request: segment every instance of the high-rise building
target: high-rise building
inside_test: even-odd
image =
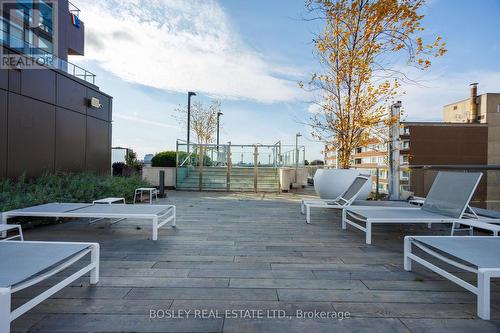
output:
[[[38,175],[46,171],[77,171],[90,170],[100,173],[109,173],[111,162],[111,143],[112,97],[102,92],[96,84],[94,74],[68,61],[68,55],[84,55],[85,24],[80,18],[80,10],[66,0],[0,0],[0,43],[0,178],[16,178],[25,173],[29,177]]]

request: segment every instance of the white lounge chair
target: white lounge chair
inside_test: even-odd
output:
[[[10,323],[37,305],[76,280],[90,272],[90,284],[97,284],[99,279],[99,243],[77,243],[10,241],[8,242],[0,242],[0,333],[10,333]],[[89,255],[90,263],[35,297],[13,310],[11,303],[12,294],[34,285],[49,278],[82,260]]]
[[[23,232],[22,231],[22,227],[19,225],[10,224],[12,225],[2,224],[0,224],[0,241],[6,241],[18,238],[22,241],[24,240]],[[8,236],[8,232],[14,230],[18,233],[12,236]]]
[[[345,209],[345,213],[342,217],[342,228],[345,229],[350,225],[366,233],[366,243],[371,245],[372,237],[372,224],[403,224],[424,223],[430,225],[433,223],[449,223],[453,225],[453,229],[459,224],[481,178],[482,174],[476,173],[439,172],[422,207],[408,208],[373,209],[373,207],[351,206]]]
[[[412,261],[418,262],[429,269],[477,295],[477,313],[479,317],[486,320],[490,319],[490,278],[500,277],[500,257],[496,254],[500,252],[500,238],[496,237],[442,236],[406,236],[404,246],[404,269],[411,272],[412,266]],[[467,282],[455,275],[438,266],[437,262],[448,264],[465,271],[473,273],[477,275],[477,286]],[[435,259],[432,263],[423,258],[420,253],[424,253]],[[414,253],[412,248],[419,248],[419,254]]]
[[[150,220],[152,223],[152,240],[158,240],[158,230],[167,223],[171,222],[172,227],[176,228],[176,207],[172,205],[132,205],[118,204],[110,205],[75,203],[51,203],[49,204],[41,205],[2,213],[1,222],[5,224],[9,218],[18,217],[44,217],[67,218],[86,218],[91,219],[95,218],[102,219],[135,219]]]
[[[370,180],[371,176],[369,175],[358,175],[354,180],[350,186],[340,196],[335,199],[329,200],[325,199],[309,200],[302,200],[301,207],[301,213],[306,215],[306,223],[311,223],[310,214],[311,208],[317,208],[340,209],[342,210],[346,207],[350,206],[356,199],[359,195],[362,189],[366,182]]]

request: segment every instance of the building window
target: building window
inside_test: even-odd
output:
[[[402,131],[401,131],[402,133],[400,134],[405,135],[410,135],[410,128],[408,127],[403,127]]]
[[[453,108],[453,110],[457,110],[458,108],[459,107],[455,105]]]
[[[401,155],[400,163],[403,164],[407,164],[409,163],[409,159],[408,155],[403,155],[402,157]]]
[[[357,154],[362,153],[362,149],[363,148],[359,147],[357,148],[356,149],[356,153],[359,153]]]
[[[355,164],[361,164],[362,162],[362,160],[360,159],[355,159]]]
[[[409,171],[401,171],[400,174],[400,179],[403,180],[407,180],[409,179],[410,175]]]
[[[408,140],[404,140],[402,143],[402,148],[403,150],[407,150],[410,149],[410,141]]]

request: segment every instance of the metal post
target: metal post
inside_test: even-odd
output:
[[[203,174],[205,151],[203,145],[200,145],[198,151],[199,157],[198,155],[199,171],[199,191],[202,191],[203,185]]]
[[[380,195],[379,192],[379,168],[376,168],[376,200],[379,200]]]
[[[179,165],[179,142],[177,139],[176,144],[176,173],[175,178],[176,176],[175,183],[175,187],[177,188],[178,181]]]
[[[391,200],[400,200],[400,155],[399,138],[400,116],[401,102],[399,101],[391,105],[391,117],[396,120],[394,124],[391,125],[390,130],[389,153],[389,195]]]
[[[165,198],[165,171],[163,170],[162,169],[159,173],[159,194],[161,198]]]
[[[224,114],[222,112],[218,112],[217,115],[217,152],[219,152],[219,148],[220,132],[220,116]]]
[[[227,181],[226,179],[227,185],[227,189],[228,193],[230,191],[231,173],[232,162],[231,157],[231,142],[229,142],[227,146],[227,155],[226,159],[227,167]]]
[[[188,92],[188,105],[187,114],[188,112],[187,119],[187,153],[189,156],[190,148],[190,124],[191,102],[191,98],[192,96],[196,96],[196,93],[192,92]]]
[[[298,182],[298,173],[299,157],[298,140],[299,137],[303,135],[299,134],[301,133],[297,133],[296,136],[296,142],[295,159],[295,182],[297,189],[299,185]]]
[[[254,191],[257,192],[258,188],[258,151],[258,147],[256,144],[254,147]]]

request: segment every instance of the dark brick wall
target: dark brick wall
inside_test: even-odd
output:
[[[75,171],[90,170],[103,174],[110,173],[111,155],[111,130],[112,108],[111,97],[99,91],[98,88],[66,74],[46,69],[48,70],[0,70],[0,177],[16,178],[24,173],[28,176],[36,176],[45,171]],[[102,110],[88,107],[88,100],[91,96],[98,98],[103,106]]]

